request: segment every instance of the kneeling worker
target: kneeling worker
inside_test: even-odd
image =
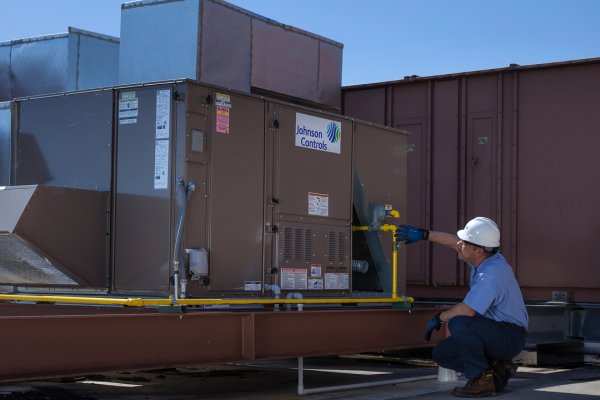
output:
[[[439,366],[464,373],[469,382],[463,387],[456,387],[451,394],[460,397],[481,397],[492,396],[504,390],[508,381],[514,374],[517,368],[511,361],[523,348],[527,333],[528,316],[521,291],[511,268],[502,255],[498,252],[500,245],[500,232],[496,224],[490,219],[483,217],[477,217],[468,222],[463,230],[459,230],[456,235],[443,232],[430,231],[402,224],[395,233],[397,240],[410,244],[425,239],[457,250],[459,259],[466,262],[470,267],[470,289],[463,301],[436,315],[427,325],[425,337],[429,342],[433,330],[439,330],[443,323],[447,323],[451,335],[439,343],[433,350],[433,358]]]

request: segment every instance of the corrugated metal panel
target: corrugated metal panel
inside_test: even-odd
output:
[[[388,124],[409,131],[408,150],[408,223],[443,231],[454,231],[475,215],[486,215],[496,220],[501,226],[503,252],[514,268],[528,300],[550,300],[552,290],[572,291],[575,301],[600,301],[596,288],[600,283],[591,241],[600,233],[600,211],[599,202],[600,173],[593,167],[594,153],[599,144],[600,118],[594,108],[600,101],[600,59],[526,67],[513,67],[495,70],[427,78],[414,78],[393,82],[344,88],[345,114],[378,122],[386,120]],[[468,282],[463,264],[456,262],[454,253],[422,242],[407,249],[408,294],[436,298],[462,295]],[[577,266],[577,273],[573,273],[572,266]]]

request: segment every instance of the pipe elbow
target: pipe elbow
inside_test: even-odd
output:
[[[265,290],[270,291],[272,291],[275,296],[275,298],[279,298],[281,294],[281,289],[279,285],[273,284],[265,284]]]

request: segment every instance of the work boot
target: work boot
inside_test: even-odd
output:
[[[512,361],[508,360],[494,360],[491,364],[493,369],[494,379],[496,390],[498,392],[502,392],[506,387],[509,380],[516,372],[518,367]]]
[[[474,379],[470,379],[464,387],[455,387],[451,394],[458,397],[474,398],[494,396],[496,395],[493,371],[486,371],[478,378]]]

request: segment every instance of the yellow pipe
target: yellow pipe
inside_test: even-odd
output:
[[[396,298],[316,298],[294,299],[258,299],[254,298],[236,299],[178,299],[176,305],[240,305],[263,304],[321,304],[376,303],[395,303],[412,302],[415,300],[410,297],[398,297]],[[161,298],[157,299],[141,298],[126,298],[92,297],[37,295],[7,294],[0,294],[0,300],[11,301],[26,301],[62,303],[133,306],[137,307],[146,306],[151,306],[172,305],[172,298]]]
[[[391,210],[390,212],[390,216],[395,218],[399,218],[400,216],[400,215],[399,211],[395,210]]]
[[[88,304],[107,305],[116,305],[133,306],[137,307],[149,305],[171,305],[171,299],[153,299],[131,298],[92,297],[78,296],[66,296],[44,295],[3,294],[0,294],[0,300],[28,301],[62,303]]]

